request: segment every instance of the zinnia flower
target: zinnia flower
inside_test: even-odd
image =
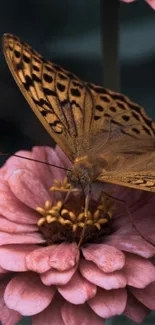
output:
[[[155,11],[155,0],[146,0],[146,1]],[[127,3],[135,2],[134,1],[136,0],[120,0]]]
[[[98,195],[96,199],[93,195],[90,203],[88,220],[84,231],[84,219],[82,210],[83,204],[83,195],[77,192],[70,194],[68,199],[64,200],[65,193],[49,191],[50,187],[54,182],[60,188],[60,181],[67,190],[69,185],[64,180],[66,171],[36,162],[14,157],[9,158],[0,171],[0,273],[1,277],[0,296],[0,320],[3,325],[14,325],[24,316],[32,316],[32,325],[47,325],[51,324],[66,325],[72,324],[95,325],[103,325],[105,320],[112,316],[124,314],[133,320],[140,323],[149,312],[155,308],[155,268],[153,264],[153,258],[155,254],[155,247],[146,241],[134,228],[126,208],[123,204]],[[107,193],[111,193],[111,189],[116,188],[114,196],[125,201],[129,208],[133,221],[137,228],[147,240],[153,241],[155,236],[155,194],[128,189],[122,187],[109,185],[106,189]],[[71,165],[68,160],[58,147],[54,150],[48,147],[34,147],[32,152],[17,152],[22,156],[43,161],[67,168]],[[84,235],[80,246],[79,239],[82,231]],[[105,184],[101,186],[105,190]]]

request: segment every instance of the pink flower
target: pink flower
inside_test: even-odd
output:
[[[155,0],[146,0],[146,1],[155,11]],[[136,0],[120,0],[127,3],[135,2],[134,1]]]
[[[70,219],[64,216],[69,215],[72,222],[76,224],[75,215],[79,217],[80,211],[83,204],[83,197],[79,193],[72,194],[64,204],[64,208],[61,212],[61,218],[55,207],[63,202],[64,194],[59,192],[50,192],[49,188],[53,183],[54,178],[62,182],[65,176],[65,171],[50,166],[19,158],[11,157],[0,170],[0,275],[1,279],[0,292],[0,319],[3,325],[15,325],[24,316],[32,316],[32,325],[43,325],[55,324],[64,325],[75,324],[103,325],[105,319],[115,315],[119,315],[123,313],[133,320],[140,323],[149,312],[155,308],[155,268],[153,262],[153,258],[155,254],[155,248],[138,234],[133,228],[128,214],[124,206],[115,201],[115,209],[112,213],[112,220],[109,213],[101,213],[105,223],[101,224],[101,230],[91,226],[86,229],[86,233],[83,244],[78,248],[77,238],[69,223],[64,226],[63,222]],[[155,203],[155,194],[107,185],[106,190],[116,189],[114,196],[126,201],[135,224],[144,237],[151,241],[154,241],[155,217],[154,207]],[[70,163],[58,147],[54,150],[48,147],[34,147],[32,152],[21,151],[17,153],[23,156],[48,162],[60,166],[69,167]],[[92,196],[90,207],[92,214],[96,213],[98,204],[102,205],[100,200],[95,201]],[[61,222],[52,222],[58,213]],[[43,211],[48,210],[47,216]],[[108,208],[111,213],[111,205]]]

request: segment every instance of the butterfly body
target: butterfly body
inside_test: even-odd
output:
[[[85,189],[92,183],[96,181],[122,185],[127,187],[131,187],[148,191],[155,191],[155,125],[147,115],[142,107],[135,103],[127,97],[123,95],[93,84],[81,81],[78,77],[45,59],[27,44],[22,42],[19,38],[10,34],[6,34],[3,38],[3,44],[4,54],[9,67],[20,89],[31,107],[43,125],[51,136],[65,153],[73,164],[72,168],[68,175],[69,180],[75,188],[82,184]]]

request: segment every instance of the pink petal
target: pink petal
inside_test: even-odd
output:
[[[4,300],[8,308],[18,311],[20,313],[25,316],[29,316],[34,315],[40,312],[46,308],[49,305],[53,298],[55,291],[56,290],[52,287],[47,287],[42,284],[39,277],[35,274],[30,272],[26,272],[26,274],[20,274],[15,276],[9,283],[6,288],[4,295]]]
[[[0,183],[0,214],[7,218],[8,219],[15,222],[19,222],[22,224],[36,224],[38,219],[38,213],[37,213],[33,211],[18,200],[14,194],[11,191],[7,183],[2,181]]]
[[[12,244],[35,244],[44,243],[45,241],[41,236],[40,234],[35,232],[34,233],[26,234],[28,233],[18,234],[9,234],[4,232],[0,232],[0,247],[1,245]]]
[[[109,273],[107,272],[111,272],[122,269],[125,263],[125,257],[123,253],[121,251],[114,247],[103,244],[91,244],[86,248],[82,248],[82,250],[83,254],[86,259],[87,260],[92,261],[103,271]]]
[[[4,293],[6,285],[7,284],[6,281],[2,281],[4,282],[0,284],[0,319],[2,324],[5,325],[15,325],[22,319],[22,315],[20,314],[16,311],[9,309],[6,305],[4,301]]]
[[[16,169],[8,179],[8,182],[12,191],[17,198],[22,202],[33,209],[36,209],[37,206],[44,206],[46,200],[51,200],[51,198],[48,189],[47,191],[41,182],[34,174],[34,173],[28,170],[24,169]]]
[[[144,319],[148,314],[150,311],[149,309],[139,302],[136,298],[129,294],[128,295],[127,304],[125,309],[124,314],[129,318],[135,322],[142,323]]]
[[[125,287],[127,283],[127,279],[123,271],[117,271],[110,273],[105,273],[98,268],[93,262],[89,262],[85,260],[81,260],[80,265],[80,271],[83,276],[84,277],[89,281],[92,283],[93,283],[98,286],[107,290],[116,289]]]
[[[44,310],[40,313],[36,315],[33,316],[32,321],[32,325],[64,325],[64,323],[61,316],[61,308],[64,303],[64,301],[62,297],[56,294],[53,299],[51,304]]]
[[[140,255],[141,256],[147,258],[149,258],[155,255],[155,247],[145,241],[138,235],[134,235],[130,234],[127,238],[127,234],[119,234],[121,235],[117,235],[107,236],[107,239],[105,239],[106,244],[108,244],[114,246],[118,249],[128,252]]]
[[[45,285],[64,285],[68,283],[74,274],[77,268],[77,266],[74,267],[68,270],[64,271],[58,271],[54,269],[52,269],[42,274],[41,275],[40,277],[42,281]]]
[[[146,0],[146,1],[155,11],[155,1],[153,0]]]
[[[85,304],[80,306],[76,305],[76,306],[66,302],[62,308],[62,312],[61,310],[63,320],[65,325],[75,325],[79,324],[84,325],[104,325],[104,320],[96,315],[89,307],[89,306]]]
[[[53,182],[53,174],[51,171],[50,166],[36,162],[35,171],[37,174],[39,178],[46,188],[49,189]],[[48,147],[42,146],[44,147],[41,146],[37,147],[33,147],[32,152],[33,159],[34,159],[49,163],[48,162],[48,156],[46,152]],[[55,164],[55,162],[53,158],[53,155],[54,149],[50,148],[49,149],[52,162],[50,163]],[[59,168],[53,168],[53,172]]]
[[[85,303],[88,299],[93,298],[96,293],[96,287],[94,284],[90,283],[86,280],[83,278],[76,272],[70,281],[70,282],[63,286],[58,286],[58,290],[59,292],[67,301],[72,303],[73,304],[81,304]]]
[[[66,175],[66,171],[62,169],[55,167],[42,164],[36,164],[36,169],[39,176],[42,180],[42,181],[46,186],[48,188],[51,186],[53,182],[53,178],[62,181]],[[45,146],[43,147],[34,147],[33,150],[33,158],[53,164],[56,166],[65,167],[64,165],[64,161],[59,158],[55,150],[50,147]]]
[[[0,274],[2,275],[6,273],[7,273],[9,272],[0,266]]]
[[[122,2],[129,3],[136,1],[134,0],[121,0]]]
[[[53,245],[46,247],[39,248],[31,253],[31,254],[27,256],[26,261],[28,269],[32,270],[39,273],[43,273],[49,270],[51,267],[56,269],[60,271],[64,271],[69,269],[73,267],[77,264],[79,257],[79,251],[77,246],[75,243],[69,244],[63,243],[59,245]]]
[[[126,304],[127,298],[127,294],[125,289],[120,289],[107,291],[102,289],[99,289],[95,297],[88,301],[88,303],[95,313],[101,317],[106,318],[108,318],[117,315],[121,315],[124,311]]]
[[[18,158],[14,156],[12,156],[5,162],[4,167],[5,165],[5,177],[3,177],[6,181],[8,178],[16,169],[28,169],[33,171],[34,174],[35,172],[35,164],[37,164],[33,161],[27,160],[29,159]],[[19,150],[21,151],[16,152],[15,154],[19,155],[23,157],[33,159],[31,151]]]
[[[36,249],[37,246],[31,245],[8,245],[0,247],[0,264],[4,269],[12,271],[19,272],[27,271],[27,267],[26,264],[25,259],[27,255],[28,254],[35,249]]]
[[[155,308],[155,282],[154,282],[150,284],[145,288],[143,289],[139,289],[131,287],[130,286],[130,291],[137,299],[138,300],[148,308],[152,310],[154,310]]]
[[[128,283],[128,285],[139,288],[144,288],[150,283],[154,281],[155,281],[155,268],[151,262],[139,256],[131,254],[126,254],[126,261],[125,266],[123,270],[125,271]]]
[[[7,219],[3,217],[0,217],[0,231],[2,231],[12,233],[16,233],[31,232],[38,231],[38,227],[37,225],[25,224],[20,224],[19,222],[17,223],[10,221]]]

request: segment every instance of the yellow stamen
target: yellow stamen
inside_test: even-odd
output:
[[[63,204],[62,201],[58,201],[56,205],[59,209],[61,209]]]
[[[47,209],[47,210],[51,208],[51,203],[48,199],[45,203],[45,209]]]
[[[61,182],[59,180],[55,179],[54,178],[54,183],[57,187],[61,187]]]
[[[41,226],[45,223],[46,219],[47,218],[43,217],[39,219],[37,223],[38,226]]]
[[[69,216],[72,221],[76,221],[76,217],[74,213],[71,211],[69,211]]]
[[[85,226],[85,223],[81,222],[79,222],[78,225],[81,229],[82,228]]]
[[[79,214],[77,218],[77,221],[81,221],[85,216],[84,212],[83,212]]]
[[[61,214],[62,217],[69,214],[69,211],[66,209],[62,209]]]
[[[100,210],[96,210],[93,215],[94,220],[95,219],[98,219],[100,215]]]
[[[40,213],[40,214],[44,216],[45,212],[45,210],[44,209],[40,207],[36,207],[36,211]]]
[[[73,224],[72,228],[73,232],[75,232],[78,226],[76,225],[78,224]]]
[[[71,225],[72,225],[72,222],[69,220],[64,220],[64,224],[68,225],[66,224]]]
[[[109,221],[105,218],[102,218],[98,220],[99,225],[100,224],[104,224],[108,222]]]
[[[93,200],[92,211],[88,209],[92,206],[90,204],[87,208],[86,212],[82,207],[77,208],[84,212],[77,213],[74,211],[66,209],[66,200],[58,200],[54,206],[48,199],[45,203],[44,208],[41,207],[37,207],[36,210],[41,216],[37,223],[39,227],[46,223],[46,227],[42,227],[41,230],[44,235],[48,232],[48,241],[51,235],[53,242],[61,242],[61,240],[65,240],[65,225],[68,232],[66,236],[67,239],[74,233],[72,240],[79,242],[79,238],[82,238],[81,242],[85,242],[87,239],[90,240],[90,236],[94,236],[95,240],[98,238],[97,231],[104,230],[104,225],[107,224],[112,217],[114,208],[112,199],[110,199],[103,195],[101,195],[100,200],[98,206]],[[71,191],[71,186],[68,182],[66,176],[63,181],[54,180],[54,185],[49,189],[52,191],[67,192]],[[77,189],[72,189],[72,191],[80,191]],[[108,224],[105,229],[109,231]],[[87,234],[83,239],[85,233]],[[93,208],[96,206],[96,209]],[[47,228],[47,224],[49,225]]]
[[[95,223],[94,226],[100,231],[101,230],[101,226],[97,223]]]
[[[93,225],[93,220],[87,220],[86,224],[89,225]]]
[[[53,217],[49,215],[47,215],[46,219],[47,223],[52,223],[57,221],[57,218],[55,217]]]

